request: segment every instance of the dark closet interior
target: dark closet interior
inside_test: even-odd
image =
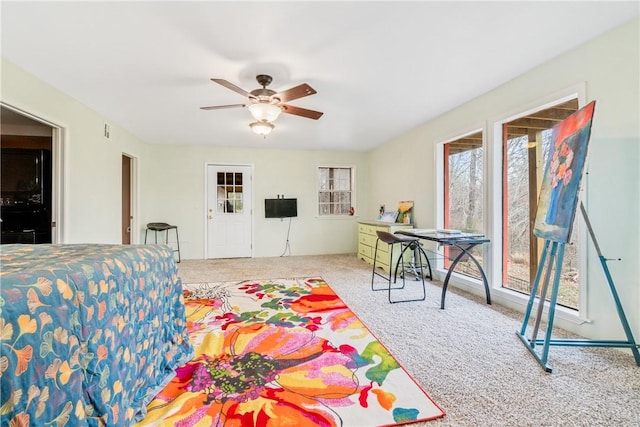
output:
[[[0,216],[2,220],[0,224],[0,243],[51,243],[52,229],[51,218],[52,174],[51,137],[2,135],[1,146]]]

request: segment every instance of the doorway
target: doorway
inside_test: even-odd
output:
[[[122,204],[121,215],[122,219],[121,223],[122,233],[122,244],[127,245],[132,243],[131,233],[133,216],[132,213],[132,179],[133,159],[125,154],[122,154]]]
[[[34,244],[59,242],[61,233],[59,219],[61,214],[60,210],[61,168],[61,129],[35,117],[2,103],[0,107],[0,127],[2,131],[2,195],[0,199],[2,218],[2,235],[0,243],[29,243]]]
[[[206,246],[205,250],[206,258],[234,258],[251,257],[252,253],[252,167],[247,165],[232,165],[206,164],[206,218],[205,222],[206,238]]]

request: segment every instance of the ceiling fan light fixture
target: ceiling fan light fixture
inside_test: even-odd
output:
[[[271,122],[277,119],[283,110],[278,106],[274,104],[265,102],[257,102],[247,106],[253,118],[259,122]]]
[[[258,122],[254,122],[249,125],[254,133],[258,135],[260,135],[264,137],[272,132],[275,126],[273,124],[266,121],[256,121]]]

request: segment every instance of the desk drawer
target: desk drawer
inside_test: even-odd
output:
[[[362,223],[358,223],[358,258],[365,260],[366,262],[373,263],[374,255],[376,259],[376,268],[380,268],[388,272],[391,265],[395,265],[395,261],[398,259],[400,252],[400,245],[396,245],[393,252],[394,260],[390,260],[390,250],[389,245],[378,240],[376,231],[384,231],[392,234],[396,231],[407,228],[412,228],[412,226],[407,224],[391,223],[385,223],[377,222],[372,224]],[[408,252],[404,255],[410,259],[411,254]],[[375,253],[376,243],[378,243],[377,254]]]
[[[373,250],[370,246],[360,244],[358,247],[358,251],[359,257],[364,258],[371,261],[372,260]]]
[[[377,237],[368,234],[364,234],[360,233],[359,236],[359,243],[365,245],[372,247],[374,247],[376,242]]]
[[[376,268],[380,268],[387,272],[389,272],[389,258],[387,257],[382,257],[382,260],[379,255],[376,259]]]
[[[360,224],[359,223],[358,228],[359,233],[364,234],[372,235],[374,236],[376,235],[375,231],[376,227],[371,225],[365,224]]]
[[[383,242],[384,241],[379,241],[378,243],[378,247],[377,249],[378,253],[384,253],[386,258],[388,258],[389,254],[388,255],[389,250],[389,246],[388,244]],[[377,237],[374,241],[373,247],[375,251],[375,240],[377,240]]]
[[[390,260],[388,252],[384,252],[380,251],[380,247],[376,255],[376,262],[382,264],[389,265]]]

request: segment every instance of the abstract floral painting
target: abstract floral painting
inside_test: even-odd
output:
[[[557,125],[552,130],[551,144],[540,193],[537,209],[534,233],[537,237],[561,243],[569,242],[572,227],[577,207],[581,182],[587,154],[587,150],[590,137],[595,101],[577,111]]]
[[[195,358],[177,369],[177,375],[148,406],[147,417],[138,425],[143,426],[372,426],[405,424],[443,417],[444,413],[408,374],[387,350],[321,278],[307,278],[214,283],[185,284],[184,291],[190,339],[195,348]]]

